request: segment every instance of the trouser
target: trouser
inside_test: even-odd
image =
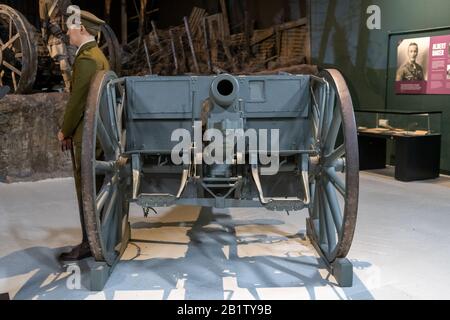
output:
[[[52,35],[48,39],[48,48],[50,56],[53,60],[59,64],[60,71],[64,81],[65,87],[65,91],[68,92],[70,91],[71,79],[71,65],[69,57],[69,53],[66,44],[64,44],[62,40]]]
[[[82,197],[82,189],[81,166],[81,156],[82,152],[81,143],[74,143],[74,156],[75,164],[74,177],[77,196],[79,210],[80,220],[82,231],[82,242],[87,242],[88,240],[86,227],[85,222],[83,206]],[[98,160],[102,158],[103,153],[99,143],[97,141],[96,152],[96,159]],[[102,185],[102,177],[97,175],[96,180],[96,192],[98,193]]]

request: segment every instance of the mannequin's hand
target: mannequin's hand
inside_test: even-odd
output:
[[[60,130],[57,135],[58,139],[58,141],[63,142],[61,141],[65,140],[64,134],[63,134],[61,130]]]
[[[72,145],[72,139],[68,138],[61,141],[61,148],[62,152],[65,152],[71,150],[73,146]]]

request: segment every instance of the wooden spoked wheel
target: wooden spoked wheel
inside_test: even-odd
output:
[[[110,63],[111,70],[113,70],[116,74],[120,75],[122,63],[121,62],[121,50],[119,42],[114,32],[110,26],[104,23],[101,28],[100,36],[96,38],[99,47],[103,52],[108,59]]]
[[[311,142],[313,149],[317,151],[317,155],[310,158],[310,179],[311,201],[309,209],[309,219],[307,220],[308,234],[315,247],[329,263],[333,263],[336,259],[346,257],[352,242],[356,223],[358,204],[359,180],[359,165],[357,132],[352,101],[347,85],[341,73],[333,69],[321,71],[318,78],[312,78],[311,87],[311,103],[312,107],[311,118],[313,132]]]
[[[118,77],[114,72],[101,71],[97,73],[91,84],[91,88],[88,96],[84,120],[84,124],[82,148],[82,194],[86,228],[92,253],[97,261],[105,261],[111,266],[125,250],[130,231],[128,219],[130,192],[129,178],[127,172],[127,161],[122,156],[125,142],[125,138],[122,121],[123,117],[123,103],[116,105],[111,105],[112,98],[108,95],[107,84]]]
[[[7,85],[12,88],[13,92],[18,94],[27,93],[32,90],[36,77],[38,59],[37,58],[37,50],[33,40],[35,35],[35,30],[21,13],[6,5],[0,5],[0,85]]]

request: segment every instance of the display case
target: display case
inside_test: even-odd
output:
[[[387,160],[387,141],[391,140],[394,146],[395,178],[401,181],[412,181],[438,178],[440,172],[441,126],[442,111],[431,111],[423,112],[419,111],[381,110],[355,110],[355,114],[358,131],[360,170],[380,169],[385,168]]]
[[[365,133],[407,136],[416,136],[437,135],[441,135],[441,126],[442,112],[438,111],[422,112],[418,111],[384,110],[355,110],[356,120],[358,128],[358,132]]]

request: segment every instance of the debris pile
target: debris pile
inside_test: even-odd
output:
[[[180,25],[166,29],[159,29],[154,21],[151,21],[152,31],[148,34],[132,41],[124,48],[125,58],[123,71],[127,75],[136,75],[155,74],[159,75],[208,74],[227,72],[238,74],[278,73],[282,72],[310,74],[317,73],[317,68],[307,64],[308,40],[307,19],[304,18],[260,30],[253,30],[250,23],[245,23],[244,32],[231,35],[227,15],[222,13],[210,15],[202,8],[194,7],[189,17],[184,17]]]

